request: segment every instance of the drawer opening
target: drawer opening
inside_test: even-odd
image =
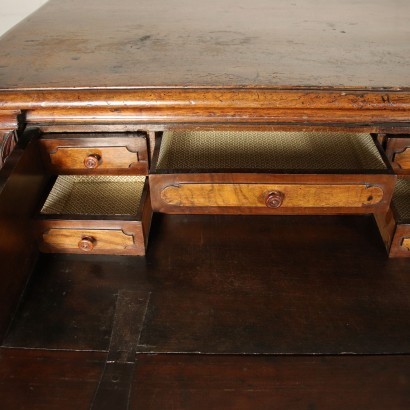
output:
[[[167,131],[163,133],[156,166],[154,173],[185,172],[215,172],[219,171],[262,172],[300,172],[337,173],[342,170],[346,173],[368,172],[375,173],[386,173],[390,168],[378,144],[370,134],[362,133],[306,132],[266,132],[244,131]]]
[[[146,177],[142,176],[90,176],[60,175],[56,180],[41,210],[41,215],[80,215],[95,216],[99,215],[116,216],[122,216],[126,215],[137,216],[141,205]]]

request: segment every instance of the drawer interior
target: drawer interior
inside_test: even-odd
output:
[[[163,133],[155,172],[161,173],[168,170],[179,171],[190,170],[201,172],[212,170],[297,170],[328,171],[342,170],[347,171],[370,170],[376,173],[385,171],[388,166],[371,134],[361,133],[308,132],[266,132],[244,131],[167,131]]]
[[[146,176],[91,176],[59,175],[56,180],[41,210],[41,215],[85,215],[89,216],[96,215],[109,215],[107,216],[125,215],[136,216],[139,212],[143,196]]]

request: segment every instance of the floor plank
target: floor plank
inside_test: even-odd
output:
[[[407,410],[410,406],[410,357],[390,356],[340,357],[236,356],[160,355],[138,355],[130,408],[149,410],[159,409],[198,410],[206,409],[265,410],[276,409],[309,410],[330,409],[334,410],[343,409],[377,410],[381,409]]]
[[[0,388],[1,408],[9,410],[28,409],[32,410],[69,409],[86,409],[91,401],[101,376],[105,360],[105,354],[93,352],[71,352],[22,349],[8,349],[2,348],[0,352]]]

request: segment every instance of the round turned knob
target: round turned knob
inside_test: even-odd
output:
[[[91,237],[84,237],[79,241],[78,245],[79,249],[85,252],[89,252],[93,250],[96,242],[95,238]]]
[[[101,161],[101,156],[97,154],[89,154],[84,160],[84,164],[86,168],[91,169],[97,168],[100,165]]]
[[[283,193],[279,191],[271,191],[266,195],[265,202],[266,206],[270,208],[278,208],[282,205],[284,198],[284,193]]]

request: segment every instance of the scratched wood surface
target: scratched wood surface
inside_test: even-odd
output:
[[[203,86],[218,87],[263,86],[296,87],[300,86],[372,88],[389,87],[409,87],[410,35],[408,22],[410,7],[408,0],[349,0],[341,2],[337,0],[302,0],[291,2],[284,0],[235,0],[196,2],[185,0],[144,0],[137,2],[133,0],[71,0],[52,0],[17,28],[6,34],[0,44],[2,55],[0,70],[0,88],[159,86]]]

